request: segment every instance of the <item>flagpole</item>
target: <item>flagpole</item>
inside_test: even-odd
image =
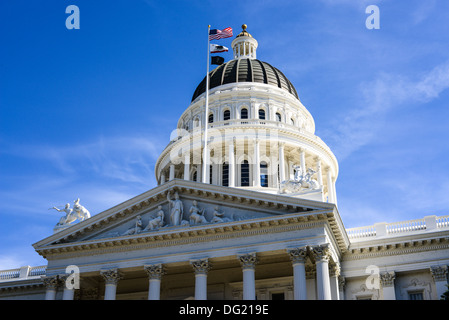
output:
[[[202,178],[202,182],[204,183],[208,183],[209,179],[206,175],[207,171],[207,161],[208,149],[207,142],[208,136],[207,138],[208,125],[209,93],[209,71],[210,49],[210,42],[209,38],[210,30],[211,25],[208,25],[207,46],[207,62],[206,85],[206,92],[205,111],[204,124],[205,122],[204,139],[203,159]]]

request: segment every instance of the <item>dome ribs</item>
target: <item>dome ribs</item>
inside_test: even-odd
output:
[[[210,80],[210,88],[213,88],[221,85],[222,83],[222,76],[224,72],[225,66],[225,64],[223,64],[214,69]]]
[[[237,59],[231,60],[219,66],[210,72],[210,89],[223,85],[231,83],[236,83],[251,82],[262,83],[275,86],[288,92],[298,98],[297,92],[293,85],[281,71],[267,63],[256,59],[240,58],[242,59]],[[193,101],[206,91],[206,76],[204,78],[195,90],[192,100]]]
[[[266,79],[267,79],[266,73],[262,63],[260,61],[256,60],[251,60],[251,62],[253,73],[253,78],[254,82],[262,83],[266,83]]]
[[[239,59],[238,70],[238,75],[237,82],[252,82],[252,71],[251,73],[250,63],[249,59]]]

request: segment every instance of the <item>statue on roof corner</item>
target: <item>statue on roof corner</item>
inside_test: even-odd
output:
[[[48,209],[54,209],[60,212],[65,212],[65,216],[61,217],[59,221],[56,225],[54,229],[56,231],[61,230],[68,227],[76,220],[83,221],[91,217],[90,212],[83,206],[79,203],[81,199],[77,198],[74,202],[73,208],[70,208],[70,204],[68,203],[61,209],[55,206]]]

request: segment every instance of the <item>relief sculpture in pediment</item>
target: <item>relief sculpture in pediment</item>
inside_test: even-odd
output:
[[[244,213],[240,211],[239,213],[232,211],[232,214],[228,214],[219,209],[218,205],[205,204],[204,206],[199,205],[197,200],[182,200],[177,192],[167,191],[168,208],[162,204],[158,205],[154,212],[142,212],[131,221],[116,226],[112,231],[96,236],[96,238],[115,237],[122,236],[135,235],[165,229],[194,226],[205,224],[214,224],[221,223],[244,220],[244,219],[253,218],[254,213],[246,212]],[[184,210],[187,205],[188,211]]]

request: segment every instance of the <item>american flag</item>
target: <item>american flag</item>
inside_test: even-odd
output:
[[[222,30],[215,29],[211,29],[209,33],[209,40],[216,40],[224,38],[232,37],[233,35],[231,26]]]

